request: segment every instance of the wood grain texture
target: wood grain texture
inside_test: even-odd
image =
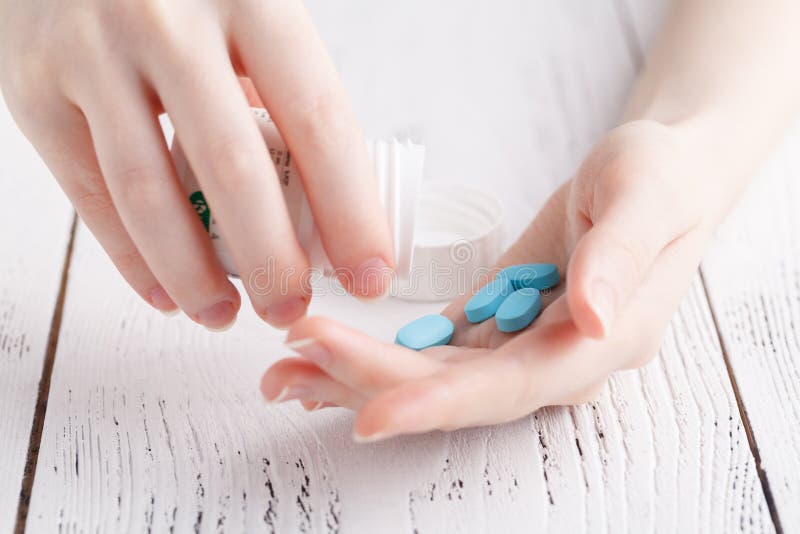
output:
[[[766,166],[760,177],[751,187],[741,204],[718,233],[714,247],[703,262],[702,269],[727,355],[752,427],[761,465],[769,484],[782,527],[787,532],[800,531],[800,434],[797,430],[800,418],[800,275],[800,124],[786,138],[783,145]]]
[[[460,519],[459,531],[487,531],[513,515],[517,532],[527,524],[531,531],[584,532],[644,532],[648,531],[689,532],[770,531],[772,527],[735,404],[728,386],[724,365],[713,335],[710,316],[699,283],[695,283],[668,331],[658,360],[642,371],[617,374],[599,401],[583,407],[547,409],[503,429],[469,431],[467,440],[456,435],[450,445],[451,455],[461,459],[468,450],[477,466],[484,466],[482,477],[462,458],[456,466],[445,465],[438,480],[431,482],[417,497],[416,505],[427,513],[414,515],[445,527],[455,517]],[[483,495],[461,490],[461,481],[483,477]],[[442,513],[442,503],[454,509],[452,514]]]
[[[701,284],[696,281],[668,330],[659,359],[643,370],[616,375],[598,402],[583,407],[548,409],[506,425],[394,440],[362,447],[350,441],[351,414],[338,408],[306,415],[295,403],[269,407],[258,397],[257,382],[265,367],[287,352],[281,347],[282,334],[262,324],[246,309],[235,328],[221,335],[210,334],[182,318],[167,319],[146,307],[124,284],[83,227],[76,242],[64,318],[28,524],[28,531],[96,531],[435,532],[774,531]],[[509,236],[519,231],[555,186],[569,176],[597,138],[616,121],[653,27],[652,18],[664,1],[642,9],[634,2],[534,2],[510,0],[469,7],[455,1],[350,2],[309,2],[309,7],[339,66],[369,137],[406,134],[429,146],[428,178],[494,187],[507,205]],[[388,340],[400,324],[440,307],[385,301],[369,308],[351,299],[328,296],[314,301],[312,313],[331,315]]]
[[[46,168],[14,124],[4,104],[0,98],[0,198],[2,202],[0,213],[0,315],[0,455],[0,532],[10,532],[14,524],[41,373],[71,225],[72,211]]]
[[[248,311],[231,331],[215,336],[181,318],[167,319],[139,303],[83,228],[77,238],[69,284],[66,307],[28,524],[29,531],[162,531],[371,532],[381,532],[580,531],[771,531],[772,526],[700,283],[694,284],[667,334],[660,357],[646,369],[617,375],[598,402],[583,407],[548,409],[507,425],[399,439],[379,445],[356,445],[350,441],[351,413],[336,408],[307,415],[295,404],[267,406],[257,392],[258,378],[271,361],[287,352],[281,346],[282,334],[263,325]],[[360,320],[366,305],[330,295],[317,301],[313,312],[339,315],[386,339],[398,325],[436,305],[398,305],[390,300],[371,308],[369,325]]]

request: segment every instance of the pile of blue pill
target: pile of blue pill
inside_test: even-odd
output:
[[[479,323],[494,317],[498,330],[502,332],[515,332],[526,328],[541,313],[542,305],[540,291],[554,287],[561,281],[557,268],[554,264],[537,263],[511,266],[500,271],[495,279],[481,288],[466,304],[464,310],[467,319],[472,323]],[[421,350],[429,347],[449,344],[455,328],[450,320],[440,315],[427,315],[409,323],[398,331],[395,343],[415,350]]]

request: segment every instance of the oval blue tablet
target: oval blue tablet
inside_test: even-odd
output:
[[[498,278],[504,276],[509,278],[515,291],[525,288],[534,288],[540,290],[552,288],[560,282],[560,277],[556,265],[548,263],[531,263],[511,266],[504,269],[498,274]]]
[[[452,322],[447,318],[441,315],[427,315],[415,320],[401,328],[397,333],[395,343],[414,350],[421,350],[432,346],[445,345],[450,342],[454,329]]]
[[[523,288],[514,292],[503,301],[496,313],[495,318],[498,329],[502,332],[515,332],[523,329],[529,325],[540,312],[542,308],[542,301],[538,290],[534,288]]]
[[[509,277],[498,277],[498,278],[482,287],[467,303],[464,308],[465,315],[471,323],[479,323],[493,316],[503,301],[513,290]]]

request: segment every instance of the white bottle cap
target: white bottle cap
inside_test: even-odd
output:
[[[486,278],[499,257],[503,244],[503,207],[498,198],[488,192],[458,185],[434,182],[424,184],[419,199],[416,216],[413,259],[408,277],[398,278],[392,294],[404,300],[423,301],[451,300],[468,293],[482,278]]]

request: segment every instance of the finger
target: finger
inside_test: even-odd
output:
[[[287,337],[287,346],[314,363],[335,379],[364,395],[368,396],[407,379],[416,378],[430,374],[442,367],[443,363],[419,353],[397,345],[384,343],[362,333],[321,317],[310,317],[298,321],[291,329]]]
[[[307,401],[301,401],[301,404],[305,410],[310,412],[317,411],[321,409],[333,407],[341,407],[331,402]]]
[[[26,132],[75,208],[78,214],[106,252],[120,273],[134,290],[147,302],[160,311],[170,314],[177,311],[177,307],[160,284],[143,259],[124,227],[110,197],[96,158],[88,126],[82,112],[70,103],[62,101],[57,105],[48,106],[46,127],[29,125]]]
[[[238,80],[243,90],[248,103],[252,107],[264,108],[264,105],[260,98],[257,91],[250,78],[238,76]]]
[[[445,430],[511,421],[546,405],[576,398],[590,386],[612,372],[615,360],[603,357],[602,342],[581,335],[567,313],[566,302],[562,299],[551,306],[554,315],[565,319],[552,321],[518,336],[487,356],[450,366],[433,375],[404,383],[369,400],[358,414],[355,425],[356,440],[373,441],[404,433],[416,433],[439,429]]]
[[[363,404],[364,398],[356,392],[330,377],[316,365],[302,358],[293,357],[280,360],[268,369],[262,378],[260,387],[263,395],[270,402],[282,402],[295,399],[302,400],[305,406],[313,407],[322,403],[327,403],[350,408],[356,410]]]
[[[116,72],[102,90],[81,102],[88,121],[99,163],[111,196],[126,229],[147,263],[172,299],[195,321],[211,329],[224,329],[234,322],[240,306],[240,297],[217,261],[211,246],[196,215],[187,201],[174,171],[160,126],[137,79]]]
[[[304,401],[300,403],[307,412],[312,412],[327,408],[342,407],[333,403],[325,402],[317,402],[313,401],[307,402]]]
[[[366,144],[334,66],[301,2],[252,2],[253,10],[242,10],[233,18],[232,25],[241,60],[295,159],[326,251],[346,288],[357,296],[376,297],[387,292],[394,260],[388,223],[380,202],[378,188],[367,153]]]
[[[194,36],[206,44],[205,54],[196,54],[188,36],[186,44],[178,46],[180,52],[150,63],[148,74],[175,126],[176,134],[214,214],[256,312],[274,326],[286,326],[305,313],[310,294],[307,287],[308,261],[296,238],[273,164],[228,57],[224,39],[218,28],[208,28],[198,21]]]
[[[661,254],[642,283],[630,306],[621,313],[618,324],[608,338],[599,340],[583,335],[574,323],[565,298],[559,299],[548,308],[541,324],[507,343],[486,357],[450,366],[435,375],[406,383],[373,398],[362,407],[355,424],[356,440],[373,441],[399,434],[424,432],[434,429],[449,429],[508,421],[547,405],[572,403],[588,399],[598,391],[598,386],[612,371],[631,367],[632,361],[642,365],[656,353],[665,327],[692,279],[708,240],[706,233],[694,229],[669,245]]]
[[[569,265],[567,287],[569,306],[577,325],[584,334],[601,339],[608,334],[618,314],[639,287],[657,256],[668,244],[691,230],[696,222],[690,212],[671,200],[679,197],[666,185],[660,185],[652,180],[634,180],[626,177],[624,185],[602,193],[594,200],[596,212],[592,214],[593,226],[578,241]]]

